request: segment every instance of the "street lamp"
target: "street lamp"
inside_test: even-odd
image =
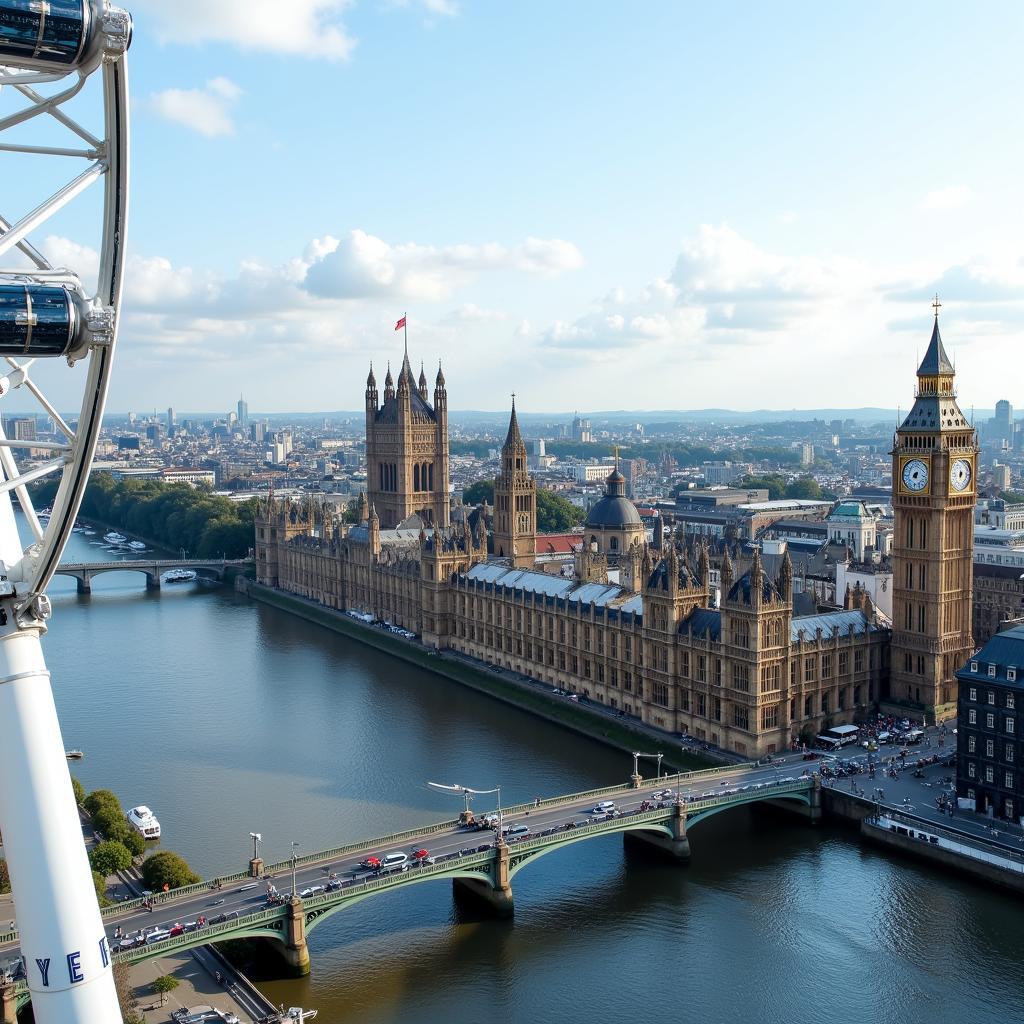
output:
[[[459,793],[465,797],[465,810],[462,817],[463,824],[468,824],[472,816],[469,807],[471,796],[476,795],[487,795],[492,793],[497,795],[498,833],[498,843],[503,842],[503,813],[501,805],[501,787],[498,786],[490,790],[478,790],[459,785],[447,785],[428,782],[428,786],[436,790],[451,793]]]
[[[297,899],[296,868],[296,849],[301,845],[297,842],[293,841],[291,843],[291,856],[292,882],[292,898],[293,900]]]

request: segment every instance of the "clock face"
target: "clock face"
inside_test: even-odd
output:
[[[959,491],[963,491],[967,489],[972,479],[972,467],[969,460],[961,458],[954,461],[951,467],[950,474],[950,483],[954,490]]]
[[[904,464],[902,475],[903,484],[910,491],[921,491],[927,486],[929,477],[928,465],[920,459],[911,459]]]

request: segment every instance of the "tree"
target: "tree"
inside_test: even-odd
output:
[[[99,811],[92,815],[92,823],[95,830],[101,833],[105,839],[123,841],[123,837],[128,834],[130,830],[124,815],[108,806],[103,806]]]
[[[119,799],[111,790],[95,790],[83,799],[83,805],[91,817],[95,816],[101,807],[111,807],[120,815],[124,814]]]
[[[107,906],[110,902],[106,895],[106,877],[95,870],[91,872],[98,903],[101,908]]]
[[[105,841],[96,845],[90,853],[89,858],[92,869],[106,878],[120,871],[125,870],[132,866],[132,854],[125,845],[116,841]]]
[[[4,859],[0,859],[0,894],[11,892],[11,887],[8,867]]]
[[[822,491],[820,485],[812,477],[806,476],[792,481],[786,488],[786,498],[809,500],[819,500],[822,496]]]
[[[145,852],[146,846],[146,841],[141,834],[131,828],[127,828],[123,837],[118,837],[118,841],[122,843],[129,851],[134,856],[140,856]]]
[[[138,1010],[138,1003],[131,985],[129,964],[116,961],[113,965],[113,977],[124,1024],[145,1024],[145,1018]]]
[[[161,975],[154,979],[152,984],[154,991],[160,995],[160,1005],[164,1006],[166,994],[172,991],[178,987],[180,983],[178,979],[171,975]]]
[[[736,486],[749,489],[764,488],[768,490],[768,500],[778,500],[784,497],[787,486],[786,478],[780,474],[769,474],[758,476],[746,476],[739,481]]]
[[[546,533],[561,532],[569,530],[583,521],[583,511],[562,496],[551,491],[543,489],[537,489],[537,532]]]
[[[77,805],[82,805],[85,798],[85,789],[81,782],[75,776],[71,776],[71,780],[76,803]]]
[[[486,501],[490,504],[493,504],[494,498],[494,488],[495,482],[492,478],[475,482],[463,490],[463,504],[467,506],[474,506]]]
[[[155,853],[143,861],[141,868],[142,877],[148,889],[155,891],[164,889],[165,884],[169,889],[177,888],[200,881],[200,877],[193,872],[184,858],[172,851],[165,850]]]

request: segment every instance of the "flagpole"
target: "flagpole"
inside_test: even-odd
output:
[[[408,356],[407,331],[407,312],[403,312],[403,325],[404,341],[405,355]]]

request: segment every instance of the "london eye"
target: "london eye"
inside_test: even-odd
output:
[[[126,54],[133,30],[130,15],[103,0],[0,0],[0,181],[5,182],[0,198],[0,401],[17,399],[51,421],[53,440],[9,438],[0,426],[0,826],[18,912],[18,937],[38,1024],[86,1024],[120,1020],[108,948],[84,845],[49,678],[40,641],[51,613],[45,592],[72,529],[85,490],[104,411],[120,317],[128,191],[128,103]],[[77,202],[82,206],[83,246],[92,243],[98,253],[98,267],[54,265],[36,239],[52,218]],[[35,510],[29,486],[48,477],[59,481],[48,520]],[[26,535],[20,536],[12,502],[15,496],[23,513]],[[79,396],[77,416],[66,414],[69,393]],[[100,201],[88,204],[79,197],[100,192]]]

